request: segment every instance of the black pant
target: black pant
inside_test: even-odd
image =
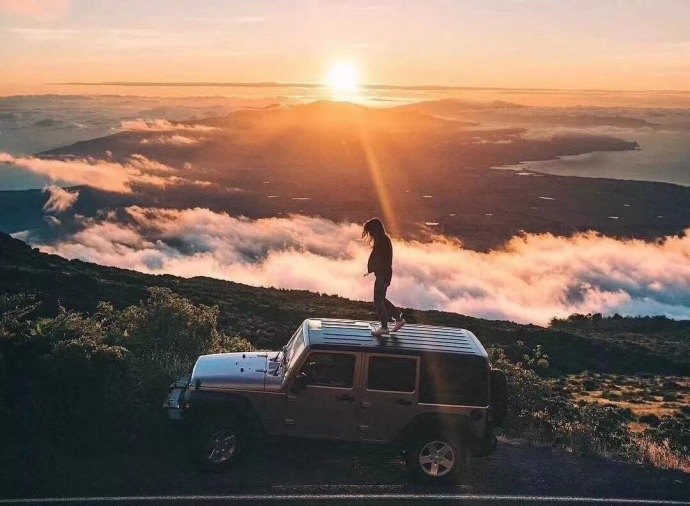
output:
[[[374,305],[378,313],[382,327],[387,328],[388,322],[392,319],[397,320],[403,317],[401,313],[386,297],[386,292],[391,280],[377,277],[374,286]]]

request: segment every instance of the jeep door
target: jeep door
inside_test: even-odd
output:
[[[362,354],[345,352],[310,351],[303,363],[297,376],[303,375],[308,379],[305,387],[295,392],[287,392],[284,424],[285,434],[294,436],[341,439],[351,440],[357,438],[357,411],[359,403],[359,383],[361,375]]]
[[[417,411],[419,372],[419,357],[406,355],[374,354],[365,355],[365,368],[363,380],[361,406],[359,422],[360,439],[368,441],[390,441],[396,438],[399,433],[414,417]]]

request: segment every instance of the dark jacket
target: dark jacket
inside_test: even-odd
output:
[[[392,276],[392,263],[393,253],[391,239],[386,235],[375,242],[372,251],[368,260],[368,272],[371,273],[371,272],[375,273],[376,277],[384,280],[388,283],[390,283]]]

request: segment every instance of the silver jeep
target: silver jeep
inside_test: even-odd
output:
[[[432,482],[451,477],[467,465],[470,456],[483,456],[493,452],[497,443],[492,428],[501,423],[506,409],[506,381],[503,373],[490,367],[486,351],[472,332],[463,329],[411,324],[383,339],[372,337],[373,322],[332,319],[307,319],[280,351],[205,355],[198,358],[191,375],[174,382],[164,405],[168,417],[181,423],[193,433],[192,453],[207,468],[220,468],[236,462],[248,445],[269,436],[316,438],[348,442],[395,445],[405,455],[408,468],[419,478]]]

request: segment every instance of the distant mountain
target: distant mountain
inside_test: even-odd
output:
[[[506,110],[527,109],[530,107],[524,105],[500,100],[496,100],[489,102],[484,102],[451,98],[444,99],[418,102],[397,107],[400,109],[442,116],[447,115],[451,116],[471,112],[493,110]]]
[[[443,119],[408,107],[372,108],[345,102],[322,101],[297,106],[239,110],[222,117],[176,123],[144,124],[121,133],[77,143],[43,153],[39,156],[61,160],[81,159],[126,164],[135,154],[170,167],[169,175],[200,183],[168,186],[135,185],[132,193],[115,195],[93,187],[83,188],[72,212],[91,217],[100,210],[131,205],[178,208],[201,207],[254,218],[300,214],[361,223],[373,215],[383,215],[383,199],[397,220],[401,237],[422,238],[430,225],[434,232],[460,238],[468,248],[494,249],[521,231],[532,233],[550,232],[564,236],[590,229],[615,237],[653,238],[678,233],[690,225],[690,189],[670,185],[575,178],[492,170],[494,166],[601,151],[621,151],[639,149],[637,142],[604,135],[562,135],[541,139],[529,138],[523,128],[474,128],[470,122]],[[49,227],[40,208],[49,196],[32,191],[4,193],[0,199],[0,230],[7,232]],[[434,105],[481,108],[485,106],[457,101],[439,101]],[[522,110],[520,105],[497,102],[487,105],[495,110]],[[67,213],[59,219],[67,226],[74,215]]]
[[[450,99],[419,102],[398,107],[398,109],[432,115],[438,117],[457,117],[469,121],[495,123],[507,123],[519,126],[527,125],[545,127],[552,126],[575,128],[610,127],[635,129],[642,128],[657,128],[661,125],[639,118],[606,114],[595,114],[579,111],[573,108],[561,113],[558,109],[546,109],[528,106],[504,101],[480,102],[456,99]]]
[[[111,268],[43,253],[8,235],[0,233],[0,293],[33,292],[43,304],[39,311],[45,315],[54,315],[59,305],[66,308],[89,312],[95,310],[98,301],[109,301],[119,308],[134,304],[147,297],[146,286],[164,286],[197,303],[220,306],[220,325],[229,333],[243,336],[259,348],[274,348],[284,343],[301,321],[308,317],[336,317],[373,320],[375,316],[372,304],[304,291],[260,288],[205,277],[183,278],[167,275],[148,275],[123,269]],[[596,337],[587,334],[587,325],[581,328],[573,321],[567,331],[474,318],[453,313],[407,309],[404,314],[410,322],[461,327],[472,330],[485,345],[498,344],[520,357],[522,348],[520,341],[530,348],[540,344],[551,358],[552,366],[560,372],[579,372],[584,370],[621,373],[690,374],[690,324],[679,323],[670,327],[665,319],[658,330],[645,319],[639,321],[640,333],[636,332],[637,321],[632,319],[617,333],[611,331]],[[669,356],[666,345],[666,331],[673,333],[676,353]]]

